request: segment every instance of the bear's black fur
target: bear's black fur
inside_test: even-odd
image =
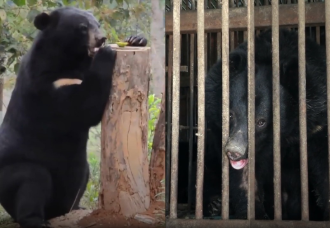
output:
[[[221,199],[219,199],[219,191],[221,191],[221,179],[217,175],[221,174],[221,168],[219,165],[218,157],[215,150],[209,147],[214,145],[212,145],[212,140],[208,139],[208,144],[205,150],[204,163],[205,161],[204,170],[203,197],[203,216],[219,216],[221,209]],[[197,144],[193,142],[192,169],[192,186],[190,189],[188,184],[189,178],[189,142],[184,142],[180,141],[179,144],[179,159],[178,182],[178,204],[188,203],[188,193],[192,198],[192,210],[188,210],[194,212],[194,208],[196,199],[197,161]]]
[[[34,19],[34,25],[40,30],[30,50],[24,57],[21,63],[15,87],[3,122],[0,129],[0,202],[8,213],[23,227],[48,227],[48,219],[68,213],[72,209],[78,209],[80,200],[85,190],[89,175],[89,167],[86,157],[86,147],[89,129],[100,122],[109,97],[116,54],[110,47],[101,47],[106,39],[99,30],[100,24],[90,12],[70,7],[55,10],[49,14],[41,13]],[[145,42],[144,38],[138,38],[129,45],[140,45]]]
[[[298,36],[296,32],[281,29],[279,37],[280,43],[280,95],[281,129],[282,195],[283,219],[300,219],[300,202],[301,198],[300,191],[299,108],[298,73]],[[306,71],[307,125],[310,193],[311,201],[310,210],[322,210],[323,219],[328,219],[329,209],[327,200],[328,194],[327,138],[326,87],[326,57],[323,48],[307,38],[306,43]],[[272,39],[271,30],[267,30],[255,38],[255,82],[256,94],[255,127],[256,183],[256,219],[273,218],[273,129],[272,86]],[[246,218],[247,212],[247,168],[247,149],[248,145],[247,130],[247,43],[245,42],[230,53],[230,130],[228,142],[224,148],[231,163],[230,172],[230,206],[234,213],[234,218]],[[222,100],[222,63],[220,59],[210,70],[206,79],[206,116],[213,134],[217,136],[221,146]],[[311,219],[320,219],[315,215],[311,213]],[[221,157],[221,150],[218,155]]]

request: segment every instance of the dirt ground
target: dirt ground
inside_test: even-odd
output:
[[[86,228],[90,227],[93,228],[102,228],[107,227],[105,228],[115,227],[119,228],[124,227],[147,228],[151,228],[165,227],[165,218],[163,210],[164,210],[164,203],[160,202],[151,206],[147,212],[139,214],[131,218],[127,218],[117,214],[115,214],[105,210],[97,210],[93,211],[90,215],[88,215],[80,220],[77,224],[79,227]]]
[[[138,228],[158,228],[165,227],[165,219],[164,214],[160,214],[159,210],[154,210],[154,212],[149,211],[145,213],[137,215],[131,218],[127,218],[117,214],[115,214],[105,210],[76,210],[67,214],[67,215],[55,218],[49,221],[52,228],[111,228],[109,227],[126,228],[124,227],[131,228],[133,227]],[[17,228],[20,226],[16,223],[13,223],[10,219],[5,223],[1,224],[0,228]]]
[[[56,228],[108,228],[113,227],[122,228],[126,227],[147,228],[156,228],[165,227],[164,202],[158,202],[150,207],[149,210],[144,213],[138,214],[133,217],[129,218],[104,210],[76,210],[69,213],[67,215],[55,218],[49,221],[51,225],[51,227]],[[16,223],[14,223],[10,220],[6,223],[2,223],[0,227],[3,228],[15,228],[20,226]]]

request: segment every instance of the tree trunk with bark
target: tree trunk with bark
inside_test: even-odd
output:
[[[151,47],[151,59],[150,61],[152,78],[151,85],[151,93],[155,94],[157,97],[161,97],[162,93],[164,93],[165,87],[165,1],[152,0],[151,3],[152,10],[150,27]]]
[[[157,201],[155,196],[160,193],[163,193],[165,190],[161,184],[161,182],[165,177],[165,95],[163,95],[162,98],[160,115],[155,129],[155,133],[154,137],[152,150],[150,164],[149,169],[150,167],[150,194],[152,201]]]
[[[150,204],[149,173],[148,168],[148,148],[147,144],[148,130],[148,98],[150,71],[149,59],[150,51],[150,47],[129,47],[117,48],[117,57],[113,75],[113,84],[109,102],[105,110],[102,121],[101,146],[102,157],[101,158],[101,179],[99,203],[100,208],[129,217],[147,210]]]

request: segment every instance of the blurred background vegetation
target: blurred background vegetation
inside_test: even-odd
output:
[[[14,0],[10,1],[0,0],[0,77],[4,79],[4,86],[3,99],[4,97],[3,110],[5,113],[16,79],[16,74],[22,57],[30,47],[37,33],[37,31],[33,24],[34,17],[41,12],[48,12],[56,8],[64,6],[73,6],[92,11],[95,16],[101,23],[101,27],[106,35],[109,43],[114,43],[127,37],[133,35],[142,35],[148,39],[148,46],[150,46],[150,24],[152,15],[151,12],[151,0],[46,0]],[[90,170],[91,174],[87,189],[81,203],[81,205],[89,209],[93,209],[97,208],[98,195],[99,189],[100,163],[100,125],[90,130],[90,137],[88,145],[88,160],[90,164]],[[160,99],[152,94],[149,97],[149,120],[148,127],[149,131],[148,136],[149,158],[150,159],[151,150],[155,126],[158,119]],[[0,207],[0,226],[11,220],[4,210]]]

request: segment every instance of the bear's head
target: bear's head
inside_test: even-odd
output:
[[[248,148],[249,146],[248,127],[248,68],[247,63],[248,59],[246,50],[239,48],[230,54],[230,126],[229,137],[224,149],[230,161],[231,166],[235,169],[239,170],[245,167],[248,162]],[[254,119],[255,123],[255,152],[259,159],[271,159],[273,134],[273,106],[272,95],[273,91],[272,82],[272,65],[271,58],[263,59],[259,61],[259,53],[256,53],[255,64],[255,115]],[[291,117],[292,115],[290,98],[286,90],[280,85],[280,98],[281,132],[281,137],[286,138],[287,134],[292,128]]]
[[[39,38],[44,40],[46,43],[54,48],[60,49],[60,53],[65,50],[65,54],[86,55],[93,56],[96,50],[104,44],[106,38],[100,29],[100,24],[91,12],[71,7],[64,7],[53,11],[49,14],[44,12],[35,17],[34,24],[37,29],[41,31]]]

